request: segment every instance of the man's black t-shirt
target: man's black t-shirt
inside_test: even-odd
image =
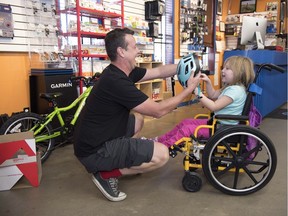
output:
[[[85,157],[96,152],[102,144],[108,141],[125,135],[130,110],[147,100],[148,96],[135,87],[135,83],[144,77],[146,69],[137,67],[130,73],[129,77],[122,71],[111,63],[102,73],[100,78],[96,83],[86,101],[86,103],[77,121],[74,133],[74,152],[77,157]]]

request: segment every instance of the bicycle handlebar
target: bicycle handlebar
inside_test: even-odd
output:
[[[74,76],[70,77],[70,79],[72,82],[77,81],[82,81],[84,83],[85,87],[89,87],[93,82],[93,81],[97,81],[100,77],[101,73],[97,73],[99,72],[95,73],[92,77],[78,76]]]

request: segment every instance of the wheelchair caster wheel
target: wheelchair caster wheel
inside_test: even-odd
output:
[[[186,172],[182,180],[182,185],[185,190],[189,192],[195,192],[199,191],[202,185],[202,180],[199,175],[198,173],[192,172]]]

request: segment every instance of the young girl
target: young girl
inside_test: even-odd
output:
[[[215,90],[212,85],[210,80],[207,75],[201,73],[201,79],[206,83],[207,98],[200,90],[198,93],[197,87],[194,92],[198,97],[203,106],[207,108],[216,115],[219,114],[226,114],[241,115],[245,102],[247,94],[246,95],[246,90],[249,84],[253,82],[255,76],[253,64],[252,60],[246,57],[240,56],[232,56],[227,59],[224,63],[224,67],[221,74],[222,76],[223,87],[219,90]],[[208,120],[208,119],[192,119],[185,119],[181,122],[173,129],[165,134],[155,138],[154,140],[158,142],[162,143],[169,147],[182,137],[188,137],[193,134],[196,128],[200,125],[206,125]],[[198,131],[197,137],[202,138],[209,138],[209,128],[203,128]],[[223,120],[219,123],[226,124],[238,124],[238,122],[233,120]]]

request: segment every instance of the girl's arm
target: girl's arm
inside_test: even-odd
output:
[[[222,109],[227,106],[233,102],[232,98],[229,97],[224,95],[225,96],[221,96],[219,99],[215,100],[215,101],[208,98],[203,94],[198,96],[200,101],[203,105],[204,106],[212,112],[214,112]]]
[[[220,90],[215,90],[212,85],[211,81],[207,75],[205,74],[201,74],[201,80],[203,80],[206,84],[206,89],[208,97],[213,100],[216,100],[220,94]]]

